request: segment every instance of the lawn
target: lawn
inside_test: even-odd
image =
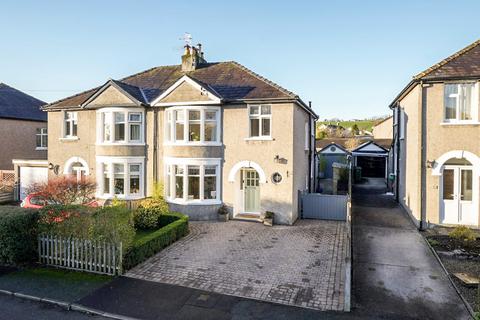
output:
[[[31,268],[23,269],[0,276],[0,289],[47,298],[55,299],[69,302],[73,302],[80,299],[111,281],[113,277],[88,273],[53,268],[40,267],[36,268]]]

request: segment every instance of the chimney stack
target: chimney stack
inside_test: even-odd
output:
[[[185,50],[183,55],[182,56],[182,71],[185,72],[190,72],[196,70],[200,65],[205,63],[208,62],[204,59],[204,55],[202,49],[202,45],[198,43],[197,47],[193,46],[191,46],[187,44],[186,46],[185,44]]]

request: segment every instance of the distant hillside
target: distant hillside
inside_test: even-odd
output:
[[[366,130],[371,132],[373,125],[379,120],[359,120],[355,121],[351,120],[351,121],[319,121],[317,122],[317,126],[321,125],[322,124],[331,124],[336,125],[337,123],[338,122],[340,126],[344,127],[346,129],[351,127],[355,124],[357,125],[359,130]]]

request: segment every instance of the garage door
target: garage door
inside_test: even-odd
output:
[[[20,200],[24,199],[26,195],[28,187],[33,184],[47,182],[48,178],[48,168],[38,167],[20,167]]]
[[[386,170],[386,157],[358,156],[357,157],[357,166],[362,168],[362,176],[367,177],[371,177],[384,178]]]

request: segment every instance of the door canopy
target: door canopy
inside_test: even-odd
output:
[[[262,183],[266,183],[266,177],[265,173],[261,167],[256,163],[252,161],[240,161],[233,166],[229,173],[228,177],[228,181],[231,182],[235,182],[236,173],[241,169],[244,168],[252,168],[256,170],[258,172],[259,176],[259,182]]]

